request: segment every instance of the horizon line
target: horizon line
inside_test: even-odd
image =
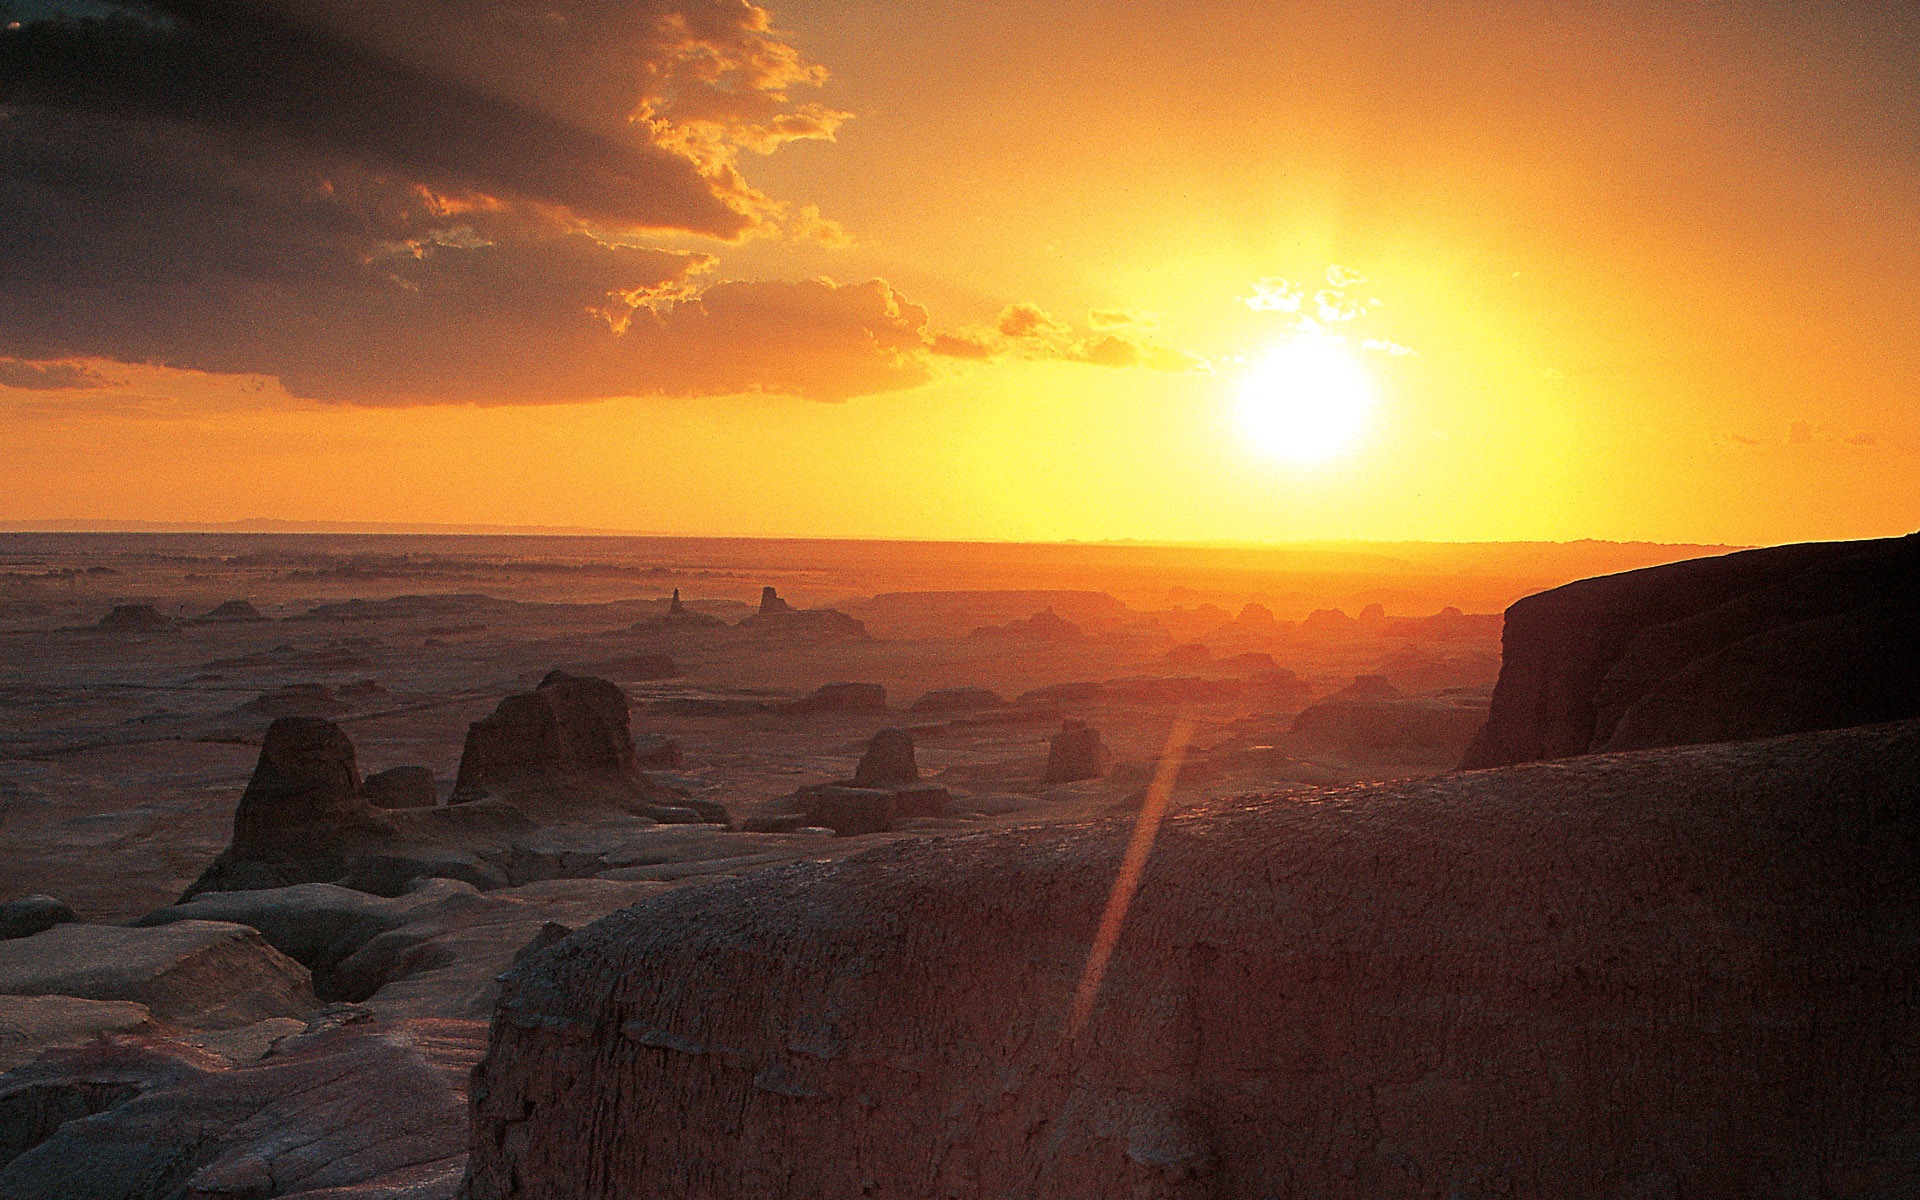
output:
[[[987,545],[1032,545],[1239,549],[1374,546],[1646,546],[1735,551],[1756,548],[1756,544],[1582,537],[1567,539],[1530,538],[1481,540],[1334,538],[1263,541],[1235,539],[1197,539],[1189,541],[1133,538],[965,538],[668,532],[575,525],[522,525],[487,523],[344,521],[253,518],[225,521],[166,521],[75,518],[0,521],[0,534],[186,534],[393,536],[634,538],[701,540]]]

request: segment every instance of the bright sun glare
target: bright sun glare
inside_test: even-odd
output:
[[[1250,443],[1265,453],[1297,463],[1317,463],[1339,452],[1360,433],[1373,403],[1373,381],[1344,341],[1325,336],[1302,336],[1276,346],[1244,374],[1237,388],[1239,421]]]

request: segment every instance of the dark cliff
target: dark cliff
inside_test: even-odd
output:
[[[1920,534],[1897,539],[1794,545],[1735,553],[1584,580],[1526,598],[1507,609],[1502,667],[1486,723],[1461,764],[1478,768],[1588,753],[1763,737],[1920,716]]]

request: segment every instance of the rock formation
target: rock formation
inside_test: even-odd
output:
[[[200,617],[194,619],[194,623],[210,623],[214,624],[255,622],[266,620],[265,616],[251,603],[244,599],[233,599],[222,602]]]
[[[0,961],[0,995],[59,995],[106,1001],[132,1001],[146,1006],[154,1016],[197,1028],[226,1029],[275,1017],[303,1015],[317,1007],[307,969],[270,947],[256,930],[242,925],[210,921],[184,921],[161,928],[135,928],[69,923],[8,943]]]
[[[1106,772],[1111,757],[1097,730],[1080,720],[1066,719],[1051,740],[1048,761],[1043,781],[1048,786],[1102,777]]]
[[[362,780],[362,788],[370,804],[375,808],[388,809],[429,808],[438,805],[438,797],[431,771],[422,766],[399,766],[367,776]]]
[[[1298,712],[1284,741],[1288,749],[1302,755],[1331,754],[1354,764],[1392,764],[1441,768],[1457,762],[1486,719],[1485,692],[1467,691],[1420,697],[1404,697],[1380,676],[1359,676],[1355,684]]]
[[[863,622],[833,608],[797,609],[778,596],[775,588],[764,587],[759,610],[737,623],[734,628],[755,633],[829,639],[870,640],[871,636]]]
[[[675,588],[672,593],[668,610],[665,614],[635,623],[631,628],[636,632],[669,632],[726,628],[726,622],[715,616],[689,609],[682,603],[679,590]]]
[[[1484,767],[1593,752],[1757,737],[1920,716],[1920,534],[1902,538],[1783,546],[1682,562],[1580,581],[1523,599],[1507,609],[1503,660],[1487,724],[1464,757],[1463,766]]]
[[[337,726],[323,718],[279,717],[267,730],[257,764],[235,811],[233,841],[185,894],[188,898],[202,891],[271,886],[338,879],[347,872],[350,853],[395,841],[397,830],[374,810],[363,793],[353,745]]]
[[[120,604],[101,617],[96,627],[105,630],[134,631],[156,629],[168,627],[173,623],[150,604]]]
[[[920,777],[912,735],[904,730],[890,728],[878,731],[871,740],[857,767],[854,777],[854,786],[868,788],[904,787],[919,783]]]
[[[803,865],[645,901],[527,960],[509,974],[473,1088],[471,1200],[602,1200],[631,1196],[1266,1199],[1272,1197],[1908,1195],[1920,1184],[1920,1165],[1900,1138],[1920,1115],[1907,1039],[1920,1010],[1907,930],[1919,915],[1919,722],[1758,742],[1670,749],[1344,790],[1312,803],[1248,800],[1181,815],[1163,826],[1095,1003],[1075,1019],[1075,992],[1132,825],[1123,821],[890,845],[832,865]]]
[[[1203,668],[1212,664],[1212,653],[1209,647],[1201,643],[1188,643],[1173,647],[1164,657],[1164,661],[1170,666],[1184,669]]]
[[[640,772],[626,696],[617,685],[603,679],[570,675],[558,670],[549,673],[533,692],[504,698],[493,714],[470,726],[450,802],[459,806],[492,794],[530,812],[560,813],[597,808],[614,808],[671,821],[689,809],[700,814],[699,819],[726,823],[725,809],[710,802],[695,800],[649,780]]]

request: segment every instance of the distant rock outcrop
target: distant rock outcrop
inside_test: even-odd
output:
[[[635,623],[631,628],[636,632],[666,632],[704,630],[727,628],[727,623],[718,617],[687,608],[681,600],[680,591],[676,587],[671,594],[668,611],[664,614]]]
[[[1007,638],[1040,642],[1074,642],[1083,640],[1086,635],[1079,626],[1059,616],[1050,607],[1035,613],[1025,620],[998,626],[984,626],[974,629],[970,636],[976,638]]]
[[[1670,749],[1263,801],[1251,798],[1190,811],[1163,825],[1094,1003],[1076,1011],[1075,994],[1134,824],[1124,820],[888,845],[836,864],[810,864],[643,900],[509,972],[473,1088],[470,1200],[611,1200],[630,1196],[1027,1198],[1596,1197],[1905,1196],[1920,1188],[1911,1033],[1920,1015],[1908,929],[1920,915],[1912,780],[1920,777],[1920,722],[1745,743]]]
[[[306,717],[330,717],[350,710],[354,706],[342,700],[327,685],[315,683],[297,683],[286,685],[271,692],[264,693],[242,707],[248,712],[273,717],[301,716]]]
[[[1455,762],[1483,724],[1486,712],[1485,692],[1465,691],[1420,697],[1404,697],[1381,676],[1359,676],[1354,684],[1304,709],[1294,719],[1284,744],[1297,754],[1332,754],[1353,764],[1389,764],[1440,769]]]
[[[1106,773],[1111,757],[1097,730],[1080,720],[1066,719],[1051,740],[1048,760],[1043,782],[1048,786],[1102,777]]]
[[[821,685],[813,693],[782,705],[783,711],[795,714],[878,711],[886,709],[887,695],[884,685],[867,683],[844,682]]]
[[[912,735],[904,730],[891,728],[878,731],[871,740],[856,769],[853,783],[859,787],[903,787],[918,783],[920,778]]]
[[[1520,600],[1507,610],[1503,659],[1488,721],[1461,764],[1473,768],[1612,750],[1754,738],[1804,730],[1834,728],[1920,715],[1920,534],[1895,539],[1790,545],[1675,563],[1576,582]]]
[[[129,631],[152,630],[172,626],[172,621],[150,604],[119,604],[98,620],[97,627],[104,630]]]
[[[222,602],[208,612],[194,619],[195,623],[242,623],[263,621],[267,619],[253,604],[244,599],[233,599]]]
[[[759,610],[735,624],[734,629],[755,633],[829,639],[870,640],[871,636],[863,622],[833,608],[796,609],[778,595],[774,587],[764,587]]]
[[[549,673],[533,692],[505,698],[491,715],[470,725],[450,803],[459,806],[492,794],[528,812],[560,813],[591,808],[613,808],[674,822],[690,809],[703,820],[724,823],[729,819],[721,805],[688,797],[649,780],[640,770],[625,693],[606,679],[570,675],[558,670]]]

